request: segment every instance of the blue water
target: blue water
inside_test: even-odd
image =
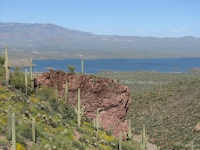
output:
[[[200,68],[200,58],[162,58],[158,59],[106,59],[88,60],[84,60],[84,72],[87,73],[97,73],[100,71],[108,70],[113,71],[120,71],[127,72],[143,70],[147,71],[166,72],[186,72],[192,69],[193,68]],[[34,71],[37,72],[45,72],[49,71],[45,68],[50,67],[51,67],[55,70],[62,70],[68,72],[67,66],[72,65],[76,67],[75,73],[76,72],[81,72],[81,60],[79,59],[65,59],[63,60],[33,60],[33,63],[37,66],[34,66]],[[174,68],[178,68],[178,70],[174,70]]]

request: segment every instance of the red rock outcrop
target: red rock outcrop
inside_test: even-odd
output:
[[[64,91],[66,80],[68,81],[68,90],[69,88],[68,97],[68,101],[71,106],[75,107],[77,103],[77,92],[79,87],[81,91],[81,104],[85,106],[85,113],[89,118],[94,119],[96,116],[96,111],[98,107],[100,110],[100,118],[101,126],[108,130],[109,130],[112,125],[114,135],[118,135],[119,131],[127,131],[127,126],[128,128],[127,122],[125,119],[126,113],[131,101],[130,95],[130,91],[129,87],[115,83],[113,80],[105,78],[97,77],[93,75],[71,75],[61,71],[50,70],[50,72],[43,73],[42,75],[35,77],[35,83],[49,87],[53,87],[57,86],[60,95],[64,96]]]

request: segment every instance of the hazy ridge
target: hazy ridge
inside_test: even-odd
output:
[[[128,36],[106,35],[95,35],[91,33],[68,29],[63,27],[52,24],[36,24],[14,23],[0,23],[0,52],[4,52],[5,45],[8,45],[9,47],[11,57],[15,55],[15,58],[22,58],[27,56],[31,53],[35,54],[34,55],[35,59],[45,59],[76,58],[85,59],[108,58],[157,58],[186,57],[200,57],[200,38],[189,36],[178,38],[164,38],[148,37]]]

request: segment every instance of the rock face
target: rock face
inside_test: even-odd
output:
[[[50,72],[43,73],[42,75],[35,77],[35,85],[43,85],[49,87],[53,87],[57,86],[60,95],[64,96],[64,91],[66,80],[68,81],[68,101],[71,106],[75,107],[77,103],[77,92],[79,87],[81,91],[81,105],[85,105],[85,115],[92,119],[95,119],[96,113],[97,108],[99,108],[99,114],[101,126],[108,130],[113,129],[113,133],[116,137],[120,131],[127,132],[128,125],[125,119],[126,113],[131,101],[130,95],[130,91],[129,87],[115,83],[114,81],[110,79],[97,77],[92,75],[70,75],[62,71],[58,71],[50,70]]]

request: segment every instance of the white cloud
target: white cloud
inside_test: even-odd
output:
[[[181,29],[186,30],[185,26],[184,28]]]
[[[178,32],[180,30],[170,30],[170,32]]]
[[[142,33],[144,31],[139,31]]]

